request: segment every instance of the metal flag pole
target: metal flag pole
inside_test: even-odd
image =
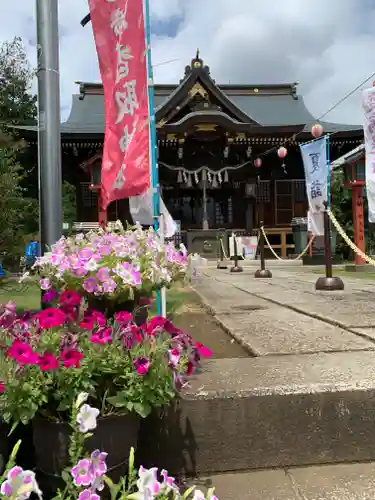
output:
[[[37,49],[38,67],[37,71],[38,83],[38,165],[40,224],[41,252],[42,254],[62,236],[62,183],[61,160],[60,111],[59,59],[58,10],[58,0],[36,0],[37,38]]]
[[[159,231],[160,207],[160,190],[157,151],[157,141],[155,117],[155,105],[154,92],[153,71],[151,53],[151,34],[150,15],[149,0],[144,0],[145,33],[146,37],[147,66],[148,76],[148,92],[150,135],[150,160],[151,184],[153,192],[153,207],[154,227],[155,231]],[[157,293],[157,307],[158,315],[161,316],[165,307],[162,303],[162,298],[166,296],[159,291]]]

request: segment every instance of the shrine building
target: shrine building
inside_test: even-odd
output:
[[[187,67],[179,84],[155,85],[155,95],[159,172],[162,197],[173,218],[178,221],[183,241],[187,243],[190,251],[200,251],[203,242],[214,241],[218,229],[234,230],[249,234],[263,221],[271,242],[283,257],[294,251],[290,224],[294,217],[306,217],[307,205],[303,164],[298,144],[311,140],[311,128],[317,122],[305,106],[303,98],[298,93],[297,83],[285,84],[240,85],[216,83],[209,69],[198,53]],[[98,199],[96,190],[90,189],[91,182],[100,184],[100,180],[91,179],[100,175],[101,155],[104,138],[104,105],[102,84],[79,82],[79,90],[72,98],[71,110],[67,121],[61,124],[62,158],[63,179],[76,186],[78,222],[94,222],[98,220]],[[321,122],[325,133],[331,133],[331,160],[340,157],[363,142],[363,127]],[[129,213],[127,199],[109,205],[108,220],[129,220]],[[24,136],[34,147],[36,155],[36,127],[22,127]],[[287,154],[282,160],[277,152],[280,146],[285,146]]]

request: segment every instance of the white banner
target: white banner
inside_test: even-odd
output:
[[[304,167],[306,183],[306,189],[309,206],[309,210],[313,213],[317,213],[325,209],[324,204],[327,200],[327,176],[328,172],[327,157],[327,136],[322,137],[322,138],[300,146],[301,153]]]
[[[312,233],[315,236],[323,236],[324,234],[324,216],[323,212],[317,213],[313,213],[309,211],[308,212],[308,231]]]
[[[149,188],[144,194],[134,197],[129,198],[129,204],[130,212],[134,221],[147,226],[153,226],[154,219],[153,218],[153,189]],[[161,197],[160,200],[160,211],[163,216],[162,218],[164,225],[164,238],[171,238],[176,232],[177,227]]]
[[[362,97],[362,106],[364,113],[364,132],[366,156],[366,167],[365,171],[366,183],[366,188],[368,203],[368,218],[371,223],[375,222],[375,87],[363,90]]]

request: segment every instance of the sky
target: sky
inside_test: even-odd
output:
[[[307,106],[314,116],[318,117],[375,71],[375,0],[150,0],[152,33],[152,54],[156,83],[178,83],[183,76],[185,67],[195,55],[198,46],[203,60],[210,68],[212,76],[217,83],[247,84],[299,82],[298,92],[303,95]],[[62,118],[66,119],[69,113],[72,94],[79,90],[74,81],[100,81],[100,77],[91,25],[81,28],[80,21],[88,12],[88,0],[59,0],[61,98]],[[19,36],[23,38],[31,64],[36,65],[36,41],[35,0],[0,0],[0,42]],[[361,125],[360,90],[324,118],[329,121]],[[374,77],[363,87],[371,87]]]

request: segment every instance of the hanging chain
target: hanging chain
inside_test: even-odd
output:
[[[264,226],[261,226],[261,230],[266,243],[270,250],[276,258],[280,261],[290,261],[297,260],[304,256],[307,252],[312,244],[315,238],[315,236],[312,237],[308,243],[303,251],[297,256],[293,258],[289,259],[284,259],[282,258],[275,252],[270,243],[264,229]]]

